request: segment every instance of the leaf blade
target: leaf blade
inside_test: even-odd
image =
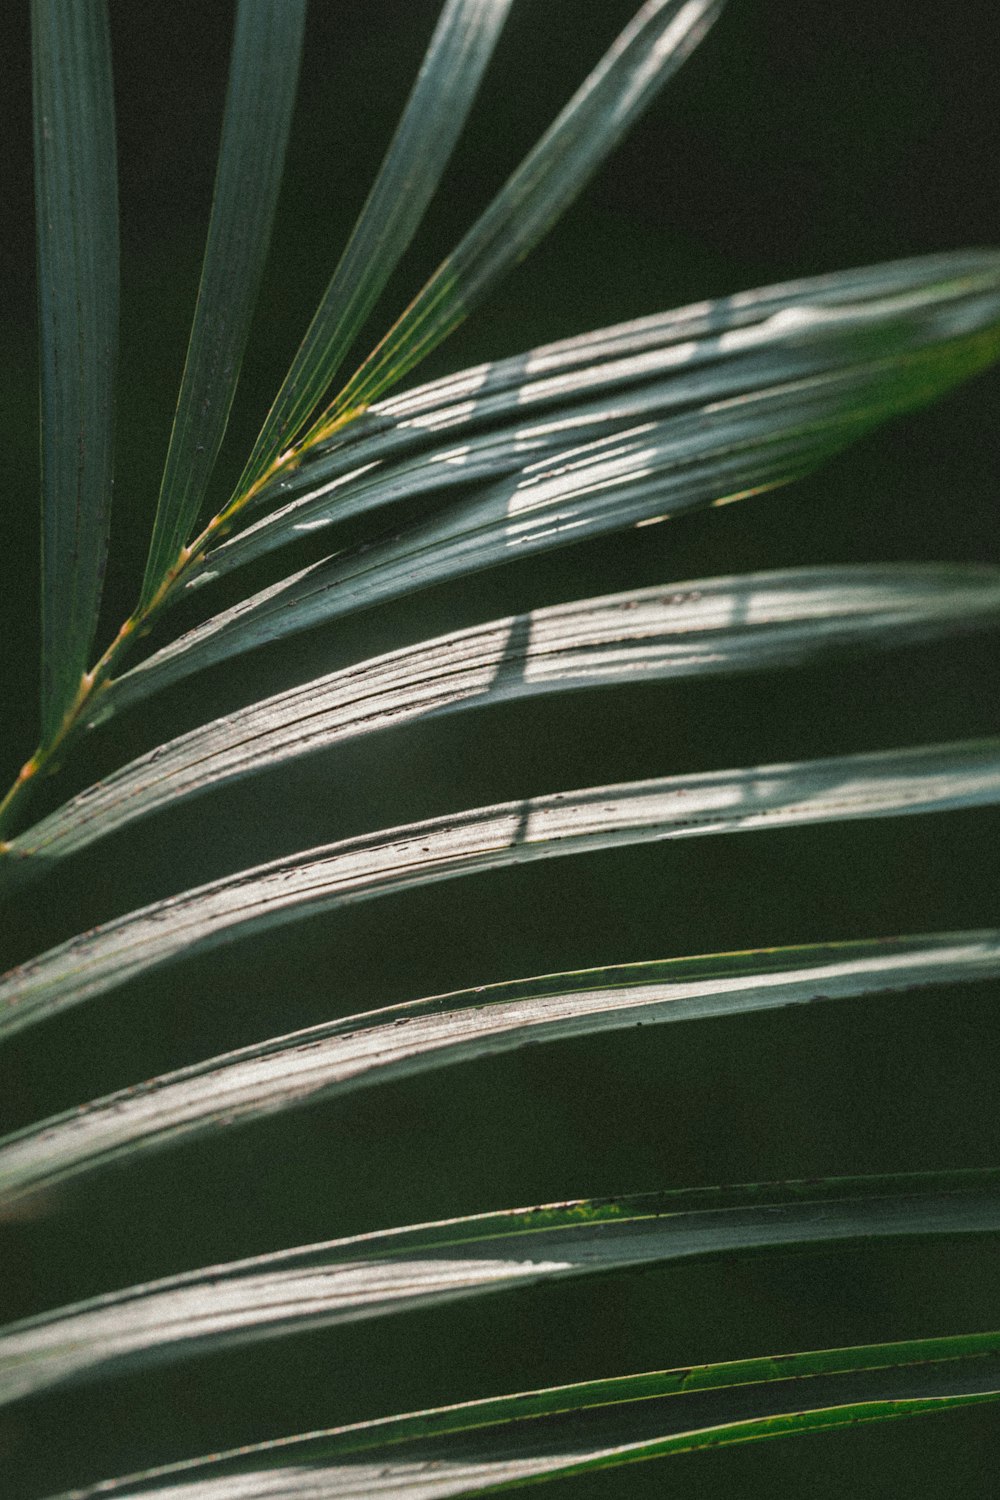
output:
[[[83,792],[8,844],[5,874],[21,880],[158,810],[352,738],[394,727],[409,720],[449,714],[522,697],[591,687],[798,665],[825,653],[864,646],[878,649],[995,625],[1000,617],[1000,569],[948,565],[894,566],[795,570],[685,582],[539,610],[456,633],[337,671],[247,707],[157,748]]]
[[[988,1169],[706,1188],[552,1204],[362,1235],[211,1267],[94,1298],[0,1328],[0,1404],[82,1380],[134,1374],[150,1365],[198,1356],[226,1348],[543,1283],[721,1257],[931,1237],[994,1234],[1000,1230],[1000,1171]]]
[[[367,1422],[159,1468],[73,1492],[72,1500],[96,1500],[96,1495],[146,1496],[148,1500],[242,1500],[270,1491],[292,1500],[359,1500],[379,1491],[426,1500],[477,1493],[548,1478],[752,1439],[815,1431],[865,1420],[890,1419],[1000,1399],[1000,1334],[983,1333],[823,1350],[699,1366],[552,1388]]]
[[[42,425],[42,741],[54,740],[80,689],[97,622],[108,541],[114,450],[114,423],[119,309],[119,252],[114,103],[107,15],[103,0],[31,0]]]
[[[313,320],[271,408],[234,495],[241,497],[273,464],[301,430],[327,389],[394,269],[410,243],[448,163],[510,9],[512,0],[446,0],[415,84],[375,182]]]
[[[233,568],[303,534],[425,490],[475,482],[533,467],[570,441],[576,446],[698,405],[708,413],[720,402],[819,376],[899,359],[951,342],[999,318],[996,256],[955,254],[768,288],[589,335],[594,362],[580,362],[580,339],[463,373],[380,405],[297,471],[262,489],[255,505],[271,512],[210,554],[213,574]]]
[[[496,984],[359,1014],[239,1049],[118,1092],[25,1129],[0,1141],[0,1204],[13,1204],[97,1170],[245,1123],[386,1082],[514,1050],[528,1041],[544,1043],[634,1026],[686,1022],[755,1013],[784,1006],[869,995],[911,992],[931,986],[988,980],[1000,974],[1000,934],[997,930],[796,947],[619,966]]]
[[[689,56],[720,14],[725,0],[648,0],[453,253],[448,256],[370,357],[363,364],[305,440],[306,444],[346,415],[369,406],[449,334],[507,270],[526,256],[569,206],[666,81]]]
[[[0,1039],[165,963],[247,934],[356,901],[525,862],[673,838],[994,805],[1000,800],[1000,739],[994,739],[655,780],[528,799],[469,811],[349,839],[246,870],[112,920],[8,971],[0,980]]]
[[[163,476],[139,607],[149,604],[176,562],[195,525],[225,432],[269,246],[296,93],[306,11],[305,0],[240,0],[236,16],[230,71],[211,214],[196,307]]]
[[[322,559],[220,612],[166,645],[110,686],[103,707],[128,705],[203,668],[295,633],[443,581],[565,544],[705,505],[760,492],[800,477],[878,423],[933,397],[996,356],[1000,337],[1000,263],[990,255],[977,269],[940,282],[940,262],[925,268],[933,283],[858,312],[841,306],[812,313],[797,300],[780,304],[776,349],[764,331],[765,361],[776,351],[781,379],[760,384],[756,350],[746,366],[724,360],[714,369],[716,339],[701,349],[709,368],[680,381],[680,394],[671,394],[675,380],[653,381],[652,409],[642,409],[650,391],[600,398],[584,442],[575,441],[572,406],[554,449],[521,456],[515,428],[513,473],[506,457],[507,474],[391,537]],[[332,514],[352,515],[420,490],[462,481],[465,456],[455,468],[450,457],[468,416],[468,403],[461,401],[436,417],[459,424],[441,448],[394,465],[372,480],[365,472],[393,431],[344,450],[361,464],[341,490],[333,479]],[[246,543],[242,536],[209,555],[192,586],[204,584]],[[920,274],[920,267],[889,268],[899,279]],[[282,518],[294,531],[301,517],[287,506]],[[634,364],[626,358],[623,379],[627,387],[636,378]],[[789,327],[800,340],[787,364]],[[266,521],[245,539],[267,535]],[[587,381],[593,366],[572,376]]]

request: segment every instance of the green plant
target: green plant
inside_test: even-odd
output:
[[[995,623],[1000,605],[997,570],[954,566],[804,569],[632,592],[479,625],[274,693],[154,748],[28,823],[30,795],[76,753],[91,726],[113,749],[116,720],[174,684],[285,637],[517,555],[789,483],[885,419],[923,403],[994,359],[1000,339],[1000,259],[992,252],[958,253],[786,286],[596,334],[392,396],[387,394],[538,239],[721,8],[712,0],[649,0],[618,50],[356,374],[337,391],[336,374],[431,196],[509,7],[501,0],[451,0],[376,189],[231,499],[198,521],[225,428],[269,236],[294,90],[304,8],[287,0],[245,0],[239,7],[229,103],[201,294],[139,604],[93,668],[86,670],[99,600],[110,492],[118,264],[110,74],[101,6],[35,1],[43,387],[44,520],[42,742],[3,801],[3,877],[12,900],[102,839],[248,777],[402,723],[574,688],[783,667],[841,648],[896,645]],[[0,1388],[9,1399],[185,1353],[539,1281],[776,1247],[982,1233],[998,1227],[998,1173],[972,1169],[621,1197],[434,1224],[197,1273],[11,1326],[0,1337]],[[61,1189],[92,1172],[289,1106],[536,1040],[995,977],[1000,959],[996,931],[973,931],[662,961],[526,979],[345,1018],[171,1074],[18,1133],[0,1144],[0,1193],[7,1214],[59,1205]],[[544,795],[341,839],[196,887],[170,867],[171,896],[17,964],[0,982],[0,1036],[12,1035],[185,955],[371,896],[557,855],[704,833],[889,816],[994,803],[1000,791],[999,743],[980,740]],[[670,1450],[991,1399],[998,1393],[998,1336],[967,1334],[599,1382],[395,1420],[230,1460],[176,1480],[184,1497],[233,1493],[231,1469],[250,1471],[241,1493],[369,1493],[377,1483],[446,1495]],[[360,517],[373,536],[244,590],[238,568]],[[380,508],[424,498],[434,507],[384,537]],[[198,608],[206,586],[234,590],[171,635],[169,607]],[[176,1493],[170,1479],[154,1475],[123,1490]]]

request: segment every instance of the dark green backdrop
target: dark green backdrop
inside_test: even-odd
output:
[[[391,1224],[585,1194],[821,1173],[995,1163],[1000,1152],[996,991],[985,987],[541,1047],[269,1123],[94,1184],[46,1220],[0,1226],[1,1319],[186,1267]],[[838,266],[998,240],[1000,30],[992,4],[913,5],[912,0],[734,0],[716,31],[546,244],[432,360],[428,375],[670,305]],[[716,949],[995,923],[1000,816],[986,813],[669,844],[522,869],[374,904],[175,968],[14,1042],[0,1058],[0,1130],[197,1057],[368,1006],[534,972]],[[522,1294],[305,1338],[21,1406],[0,1418],[0,1494],[21,1500],[154,1461],[412,1407],[551,1382],[783,1349],[996,1326],[1000,1303],[995,1241],[701,1267]],[[287,850],[430,813],[603,781],[997,732],[996,636],[795,674],[585,695],[409,728],[217,797],[214,805],[146,825],[61,873],[4,917],[0,957],[12,960],[139,902]],[[65,786],[227,706],[375,651],[520,608],[636,585],[753,568],[827,561],[996,557],[998,377],[989,374],[936,408],[874,437],[807,482],[771,497],[599,541],[441,589],[207,677],[89,747]],[[193,0],[112,0],[120,118],[125,283],[120,451],[106,627],[127,612],[136,588],[183,355],[211,189],[232,8]],[[275,247],[219,485],[233,476],[329,273],[389,135],[437,11],[437,0],[313,0],[301,95]],[[4,560],[0,580],[0,762],[7,777],[33,745],[37,638],[37,461],[27,25],[20,4],[4,13],[3,340],[0,345]],[[564,1497],[617,1495],[995,1496],[996,1416],[988,1409],[956,1417],[678,1460],[561,1486]],[[634,9],[634,0],[518,0],[477,113],[428,221],[385,301],[393,314],[460,233]]]

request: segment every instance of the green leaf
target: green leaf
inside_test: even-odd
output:
[[[107,17],[103,0],[31,0],[42,425],[42,741],[55,740],[65,715],[76,701],[96,628],[106,555],[111,500],[119,307],[119,250],[114,105]]]
[[[318,309],[270,411],[235,493],[240,498],[295,439],[325,393],[391,274],[415,234],[449,160],[510,9],[512,0],[446,0],[415,84],[377,178]]]
[[[724,357],[717,338],[659,347],[639,353],[645,333],[604,332],[612,349],[624,342],[634,351],[555,379],[531,379],[521,388],[543,387],[541,403],[605,382],[610,390],[594,404],[566,407],[564,427],[548,412],[539,418],[541,451],[521,453],[522,427],[509,428],[470,456],[473,443],[455,442],[477,416],[477,399],[398,419],[397,425],[330,456],[349,471],[338,480],[322,460],[307,512],[285,508],[278,516],[208,555],[195,586],[256,553],[272,525],[275,541],[425,490],[442,488],[482,474],[478,462],[509,472],[397,534],[323,559],[206,620],[165,646],[110,686],[101,710],[132,704],[189,674],[291,634],[474,571],[712,502],[721,503],[792,481],[885,419],[920,404],[995,357],[1000,341],[1000,260],[988,255],[945,276],[942,266],[888,268],[898,278],[930,276],[930,283],[864,304],[814,309],[801,300],[785,304],[759,327],[734,332]],[[428,425],[448,438],[431,452],[398,461],[400,444],[426,441]],[[510,414],[510,394],[485,396],[481,415]],[[374,473],[382,443],[398,456],[382,475]],[[751,308],[774,295],[751,294]],[[664,355],[676,372],[664,375]]]
[[[344,417],[370,405],[448,335],[509,269],[525,258],[571,204],[665,82],[689,56],[721,12],[724,0],[648,0],[459,245],[444,261],[370,357],[363,364],[307,438],[307,444]]]
[[[470,1494],[748,1440],[796,1434],[944,1410],[1000,1399],[1000,1333],[982,1333],[762,1357],[595,1381],[476,1401],[269,1442],[72,1491],[72,1500],[93,1500],[105,1495],[163,1500],[240,1500],[279,1495],[285,1500],[367,1500],[375,1492],[423,1500]]]
[[[992,979],[1000,973],[1000,931],[992,930],[894,939],[801,946],[618,966],[494,984],[359,1014],[249,1046],[130,1087],[27,1128],[0,1141],[0,1206],[7,1206],[114,1163],[132,1164],[139,1156],[279,1112],[415,1074],[517,1049],[523,1045],[646,1025],[696,1021],[802,1004]]]
[[[850,647],[886,647],[995,624],[1000,618],[1000,569],[949,565],[888,566],[796,570],[674,584],[543,609],[444,636],[325,676],[242,709],[157,748],[87,789],[10,843],[5,874],[15,879],[41,873],[56,861],[154,812],[350,738],[394,727],[415,717],[427,718],[533,695],[612,684],[787,666]]]
[[[178,560],[196,522],[227,424],[270,241],[297,84],[305,16],[305,0],[240,0],[236,16],[230,72],[212,209],[196,309],[161,488],[140,605],[148,604]]]
[[[249,510],[285,504],[209,553],[215,576],[330,524],[414,495],[529,470],[571,442],[578,446],[694,405],[710,411],[712,404],[799,380],[858,368],[863,378],[873,362],[900,359],[940,345],[967,347],[970,374],[981,358],[975,334],[993,327],[984,354],[995,353],[1000,341],[1000,257],[991,252],[967,252],[884,265],[755,291],[612,328],[460,374],[377,406],[293,471],[263,487]],[[956,359],[947,372],[951,380],[963,373]]]
[[[73,938],[9,971],[0,980],[0,1039],[167,962],[270,927],[343,905],[443,880],[546,858],[673,838],[985,806],[1000,802],[1000,738],[660,779],[525,799],[359,836],[258,866],[153,904]]]
[[[995,1233],[1000,1229],[1000,1171],[989,1169],[745,1185],[576,1201],[471,1217],[352,1237],[209,1268],[104,1295],[0,1328],[0,1404],[77,1380],[132,1374],[150,1364],[183,1359],[231,1346],[557,1280],[724,1256],[931,1236]]]

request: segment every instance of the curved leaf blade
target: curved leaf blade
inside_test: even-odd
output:
[[[306,438],[308,444],[341,419],[367,407],[442,341],[510,268],[526,257],[571,204],[659,90],[696,47],[721,12],[725,0],[648,0],[460,244],[446,259]]]
[[[107,549],[113,470],[119,305],[119,247],[114,102],[107,15],[104,0],[31,0],[42,434],[42,741],[51,743],[78,695],[96,627]]]
[[[415,84],[378,175],[345,250],[265,422],[235,493],[240,498],[276,461],[297,436],[325,393],[391,274],[410,243],[437,188],[468,115],[513,0],[446,0]]]
[[[725,425],[733,441],[724,458],[680,455],[676,434],[638,429],[579,453],[560,454],[536,474],[529,471],[379,542],[361,545],[300,570],[195,626],[111,683],[95,709],[95,718],[136,706],[150,696],[194,674],[271,643],[448,580],[549,549],[704,504],[714,497],[737,498],[791,481],[833,450],[823,433],[773,434],[773,423],[762,414],[754,424],[743,420]]]
[[[783,321],[787,333],[800,318],[802,309],[856,311],[865,305],[914,294],[921,299],[937,286],[945,297],[949,283],[957,296],[962,294],[958,283],[966,283],[966,291],[996,285],[1000,254],[996,249],[973,248],[878,263],[765,286],[576,335],[510,357],[450,374],[385,398],[336,436],[338,445],[354,441],[353,434],[409,422],[435,428],[443,420],[452,426],[462,404],[475,401],[475,412],[494,422],[506,411],[560,402],[582,379],[584,391],[590,387],[590,369],[602,386],[601,367],[674,345],[680,350],[673,361],[684,364],[690,356],[712,359],[717,352],[707,340],[712,333],[723,335],[767,324],[776,335]]]
[[[584,418],[592,424],[589,440],[578,442],[566,430],[554,452],[519,455],[517,434],[512,440],[516,470],[398,534],[322,559],[191,628],[112,684],[103,699],[104,710],[133,703],[193,673],[267,643],[440,582],[542,551],[714,502],[722,503],[797,479],[879,422],[928,400],[994,357],[1000,337],[1000,281],[994,264],[972,295],[965,280],[958,295],[939,289],[912,321],[878,318],[858,344],[851,329],[844,342],[834,313],[802,314],[807,328],[835,328],[833,357],[820,334],[818,372],[776,384],[735,391],[660,417],[603,403]],[[460,478],[468,455],[452,444],[411,465],[391,466],[382,478],[364,478],[339,490],[332,514],[347,516],[428,487],[444,487]],[[195,586],[225,569],[225,546],[205,560]],[[871,342],[889,344],[896,338],[897,352],[872,358]],[[317,516],[302,518],[286,509],[279,521],[310,526]],[[652,399],[674,402],[669,379]],[[267,535],[266,524],[246,536],[251,544]]]
[[[0,1328],[0,1404],[71,1382],[134,1373],[150,1364],[187,1358],[224,1348],[545,1282],[715,1257],[924,1237],[1000,1232],[1000,1171],[984,1170],[803,1181],[688,1190],[546,1205],[352,1237],[205,1269],[96,1298]]]
[[[133,1086],[24,1129],[0,1141],[0,1205],[5,1207],[116,1163],[131,1165],[137,1157],[283,1111],[415,1074],[506,1052],[524,1045],[646,1025],[696,1021],[809,1003],[995,979],[1000,972],[1000,931],[990,930],[713,955],[558,974],[482,987],[359,1014],[252,1045]]]
[[[791,570],[679,583],[543,609],[458,632],[340,670],[247,707],[158,747],[78,795],[8,844],[4,874],[21,879],[150,814],[358,735],[379,732],[416,718],[430,718],[524,697],[606,685],[784,667],[853,647],[885,648],[1000,622],[1000,569],[949,565],[891,566]]]
[[[318,529],[406,497],[523,471],[572,442],[577,446],[670,414],[805,379],[911,355],[937,344],[955,343],[1000,322],[1000,258],[988,252],[963,252],[791,283],[648,318],[457,375],[377,407],[293,471],[263,487],[255,501],[258,509],[285,502],[208,555],[214,576]],[[970,371],[977,363],[972,341]]]
[[[239,937],[354,902],[444,880],[542,859],[673,838],[985,806],[1000,802],[1000,738],[781,765],[664,778],[500,804],[349,839],[261,865],[145,907],[64,942],[0,976],[0,1039],[165,963]]]
[[[148,605],[177,562],[196,522],[226,428],[269,246],[297,87],[306,9],[305,0],[240,0],[236,16],[230,71],[211,216],[191,336],[163,476],[140,605]]]
[[[430,1500],[512,1487],[544,1479],[731,1443],[822,1430],[869,1420],[893,1419],[1000,1399],[1000,1333],[982,1333],[763,1357],[590,1382],[471,1402],[265,1443],[208,1458],[171,1465],[74,1491],[59,1500],[95,1500],[98,1495],[167,1500],[358,1500],[379,1493]]]

